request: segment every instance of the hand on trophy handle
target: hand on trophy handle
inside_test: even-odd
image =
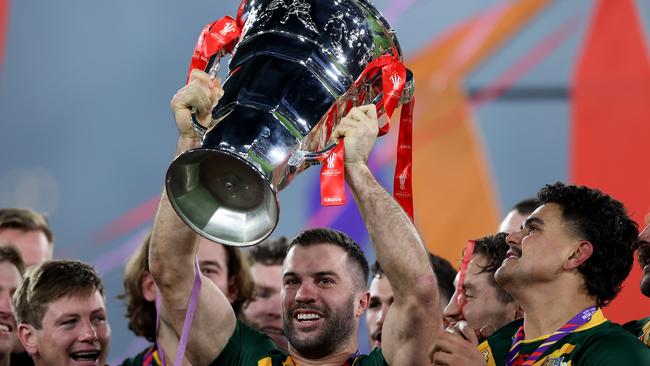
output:
[[[179,90],[174,96],[171,102],[171,107],[176,123],[181,138],[198,138],[192,125],[191,110],[196,109],[199,123],[204,127],[208,127],[211,120],[211,111],[223,93],[221,86],[221,82],[219,78],[212,79],[208,74],[200,70],[196,69],[191,72],[188,84]]]
[[[337,127],[332,133],[332,141],[337,144],[341,138],[345,138],[345,164],[365,164],[376,140],[379,129],[376,108],[372,103],[365,106],[353,107],[347,115],[343,117]]]

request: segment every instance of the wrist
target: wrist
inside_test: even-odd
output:
[[[193,136],[180,135],[177,144],[176,156],[188,150],[200,147],[201,145],[201,138],[195,134],[191,135]]]

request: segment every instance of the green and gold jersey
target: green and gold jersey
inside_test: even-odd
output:
[[[601,310],[597,310],[589,321],[552,345],[533,365],[538,366],[617,365],[650,365],[650,350],[642,345],[634,336],[619,325],[612,323],[605,318]],[[478,346],[478,350],[482,353],[486,360],[488,366],[501,366],[507,364],[507,359],[513,338],[523,321],[517,320],[500,329]],[[535,351],[548,336],[544,336],[535,339],[525,340],[521,346],[520,355],[526,357]]]
[[[631,321],[623,325],[623,328],[630,332],[639,339],[647,346],[650,347],[650,316],[636,321]]]
[[[234,366],[295,366],[294,362],[290,356],[278,349],[269,337],[262,333],[245,325],[245,324],[238,320],[233,334],[225,347],[220,354],[209,366],[217,366],[223,365]],[[349,366],[387,366],[380,349],[377,348],[368,355],[361,355],[352,360]]]
[[[156,349],[155,345],[146,349],[140,353],[133,357],[125,360],[119,366],[161,366],[162,364],[160,358]]]

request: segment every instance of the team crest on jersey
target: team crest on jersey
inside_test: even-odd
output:
[[[566,362],[564,362],[564,357],[558,357],[556,358],[550,358],[546,359],[542,366],[566,366],[569,364]]]
[[[483,351],[482,354],[484,358],[486,363],[490,362],[489,361],[489,349],[488,351],[487,349]]]

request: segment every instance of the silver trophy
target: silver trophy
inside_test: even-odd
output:
[[[277,195],[297,174],[320,160],[335,145],[328,145],[332,131],[344,115],[354,106],[376,102],[382,97],[381,72],[359,78],[368,64],[379,56],[390,54],[401,58],[401,51],[394,32],[376,9],[365,0],[256,0],[248,2],[246,23],[229,63],[229,75],[223,86],[224,94],[212,112],[212,123],[203,134],[202,147],[185,152],[174,160],[167,171],[166,188],[172,205],[184,222],[201,235],[213,241],[228,245],[245,246],[257,244],[271,234],[279,219],[279,203]],[[412,74],[408,71],[401,103],[411,100],[414,87]],[[215,70],[216,58],[205,68]]]

